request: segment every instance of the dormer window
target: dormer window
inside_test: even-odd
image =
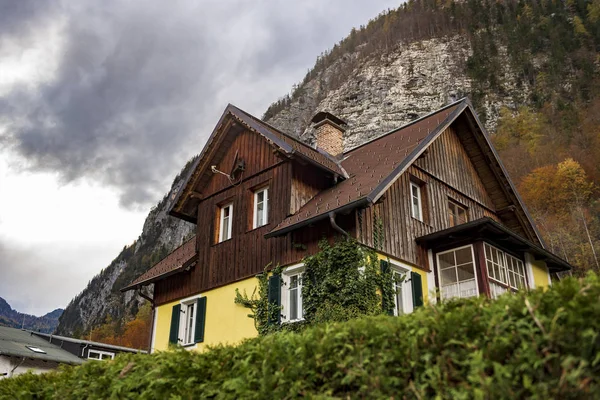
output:
[[[220,208],[220,221],[219,238],[219,242],[222,242],[231,239],[232,235],[232,222],[233,206],[233,202],[228,204]]]
[[[257,228],[266,225],[268,222],[268,204],[269,198],[268,191],[268,187],[264,187],[254,192],[254,209],[253,228]]]

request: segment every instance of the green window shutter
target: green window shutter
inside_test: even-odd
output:
[[[411,272],[411,281],[413,301],[413,307],[415,308],[423,305],[423,295],[422,280],[421,275],[415,272]]]
[[[202,297],[197,300],[195,328],[194,337],[194,342],[199,343],[204,341],[205,324],[207,303],[207,297]]]
[[[275,307],[279,310],[281,305],[281,275],[273,275],[269,277],[268,288],[268,300],[270,305]],[[275,316],[269,314],[270,318],[268,322],[270,324],[279,324],[281,319],[281,315],[280,311],[278,311]]]
[[[387,314],[390,315],[394,315],[394,311],[392,306],[388,310],[388,303],[383,295],[383,288],[381,288],[382,290],[382,309],[385,311],[387,308]],[[380,260],[380,269],[382,274],[386,274],[390,271],[389,262],[385,260]]]
[[[174,344],[178,344],[179,340],[178,336],[179,332],[179,325],[181,309],[181,304],[173,305],[172,312],[171,324],[170,328],[169,343]]]

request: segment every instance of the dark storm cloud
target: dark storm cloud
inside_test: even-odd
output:
[[[0,35],[18,35],[22,37],[27,34],[45,19],[60,8],[57,1],[49,0],[40,1],[38,0],[0,0]]]
[[[363,23],[388,6],[387,2],[365,6],[362,1],[350,3],[340,0],[323,5],[316,0],[311,2],[268,1],[140,2],[114,1],[92,2],[64,2],[52,8],[45,1],[43,8],[36,8],[28,1],[21,6],[11,6],[12,1],[2,3],[2,21],[10,21],[0,34],[14,34],[20,26],[31,26],[65,21],[58,69],[51,80],[34,88],[19,86],[0,99],[0,120],[8,124],[7,134],[0,142],[25,158],[29,169],[58,172],[65,183],[84,177],[118,189],[125,206],[145,205],[161,197],[173,177],[191,156],[201,150],[201,145],[227,102],[237,103],[259,115],[269,103],[285,93],[293,82],[300,79],[316,55],[343,37],[351,27]]]

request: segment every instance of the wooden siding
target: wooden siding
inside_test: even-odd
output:
[[[313,166],[304,164],[294,163],[293,173],[291,187],[290,215],[295,213],[305,204],[321,191],[334,184],[330,175],[325,174],[320,170]]]
[[[495,205],[488,194],[474,166],[462,145],[461,140],[452,126],[443,132],[429,147],[426,155],[415,161],[415,165],[456,190],[490,209],[495,209]]]
[[[499,222],[494,205],[476,171],[463,149],[455,131],[450,128],[441,135],[430,147],[427,153],[416,162],[394,183],[377,203],[358,212],[358,239],[365,244],[375,247],[376,221],[379,217],[383,223],[383,240],[379,250],[424,269],[429,269],[425,248],[416,245],[415,238],[450,227],[448,216],[448,200],[452,199],[467,208],[469,221],[487,216]],[[411,217],[410,182],[415,179],[422,183],[422,203],[425,223]]]
[[[204,197],[198,207],[197,241],[198,257],[195,267],[189,272],[171,276],[155,284],[155,298],[158,305],[254,276],[263,271],[266,265],[287,265],[301,261],[304,256],[318,252],[318,242],[322,237],[333,238],[336,233],[331,228],[328,219],[281,237],[265,239],[264,235],[290,214],[293,177],[306,177],[307,183],[302,190],[296,189],[296,204],[307,199],[310,194],[327,182],[323,174],[317,174],[310,168],[290,160],[277,158],[265,140],[251,132],[244,132],[233,140],[228,152],[223,156],[218,168],[228,172],[237,149],[240,157],[246,160],[246,172],[242,182],[232,185],[226,177],[217,174],[209,182],[203,191]],[[252,230],[254,189],[269,186],[269,224]],[[233,202],[232,239],[217,244],[219,206]],[[354,234],[354,215],[340,215],[337,220],[340,226]],[[294,173],[294,169],[304,169],[304,173]]]

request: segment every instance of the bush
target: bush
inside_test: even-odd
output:
[[[246,341],[237,347],[219,346],[201,355],[181,350],[150,355],[120,355],[112,362],[89,362],[82,366],[64,368],[60,371],[38,376],[29,374],[0,381],[0,398],[44,399],[123,398],[163,399],[168,398],[292,398],[300,396],[326,398],[451,398],[456,399],[479,398],[548,398],[575,399],[600,397],[600,277],[591,274],[581,280],[567,279],[548,290],[506,295],[495,301],[479,298],[423,307],[410,315],[399,317],[379,316],[309,327],[301,333],[281,332]]]

